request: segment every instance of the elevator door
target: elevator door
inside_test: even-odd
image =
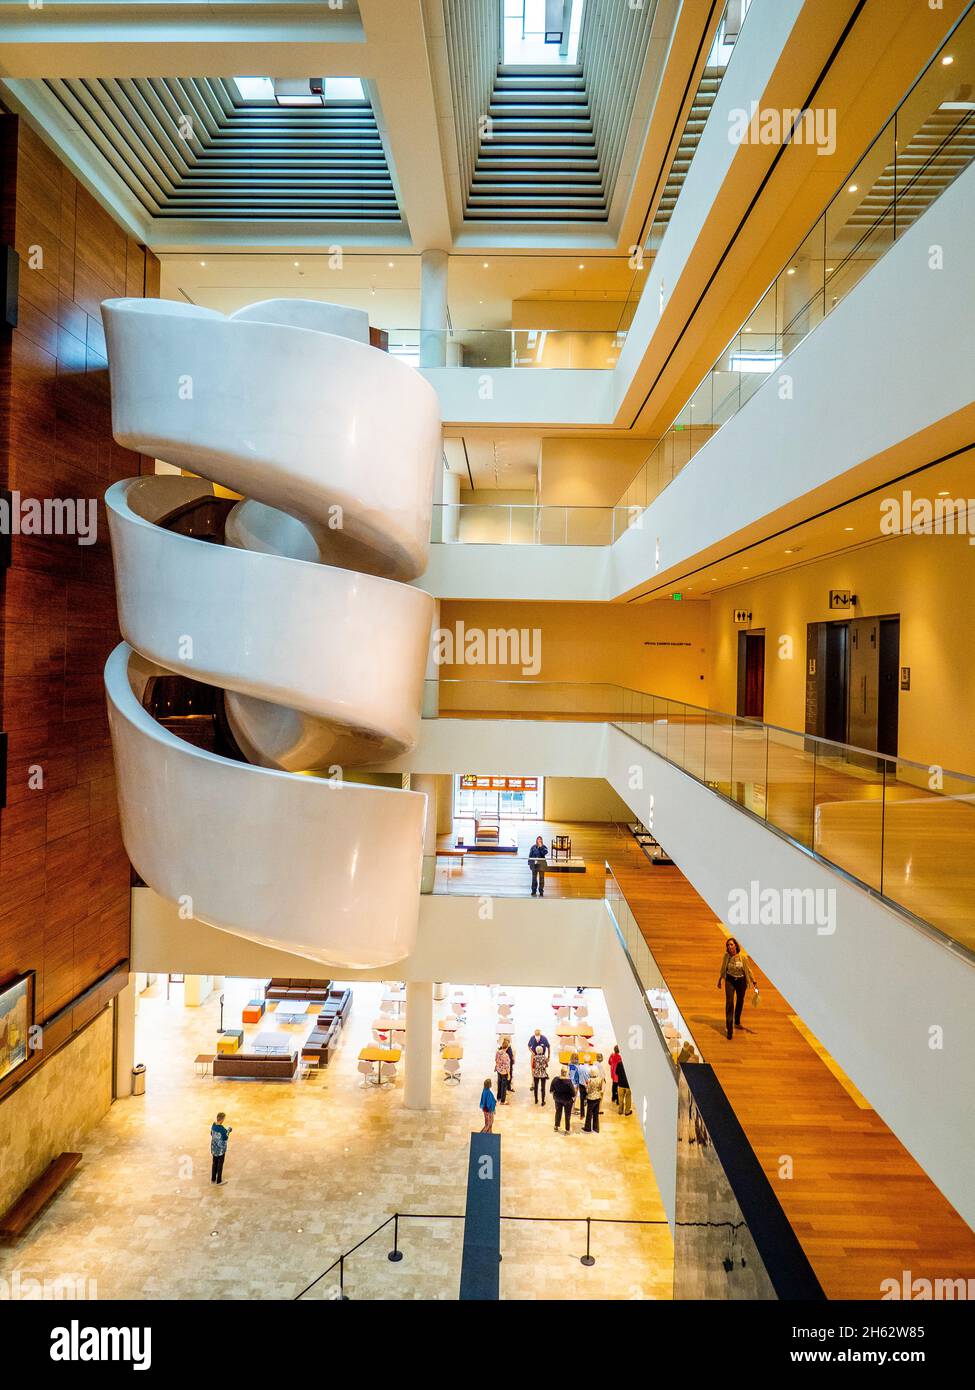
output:
[[[849,659],[847,741],[857,747],[873,750],[878,748],[879,689],[880,677],[880,620],[876,618],[858,618],[849,622],[848,655]]]
[[[879,752],[892,756],[896,756],[898,741],[899,676],[899,617],[889,617],[880,620],[879,662],[878,740],[876,745]]]

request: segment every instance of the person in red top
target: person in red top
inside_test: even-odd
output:
[[[612,1099],[615,1104],[618,1100],[618,1083],[617,1068],[622,1059],[618,1043],[614,1043],[614,1048],[608,1060],[610,1075],[612,1086]]]

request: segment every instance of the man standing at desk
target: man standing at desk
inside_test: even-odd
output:
[[[531,895],[544,896],[545,873],[548,850],[544,843],[542,835],[538,835],[534,844],[529,852],[529,860],[532,876]]]

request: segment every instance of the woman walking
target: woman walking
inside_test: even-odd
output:
[[[735,1028],[741,1028],[741,1017],[746,988],[755,986],[748,959],[736,937],[729,936],[726,942],[717,985],[719,990],[724,983],[725,993],[727,1039],[733,1039]]]

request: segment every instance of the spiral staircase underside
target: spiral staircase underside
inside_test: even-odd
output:
[[[408,583],[425,569],[440,426],[436,394],[415,371],[369,346],[367,318],[356,311],[304,301],[268,301],[230,317],[168,301],[113,300],[102,305],[108,345],[115,437],[120,443],[195,474],[137,477],[115,484],[106,495],[123,639],[106,664],[105,677],[125,845],[138,874],[188,918],[334,966],[369,968],[404,958],[415,942],[426,798],[420,794],[350,783],[343,772],[397,755],[414,746],[434,602]],[[241,495],[237,502],[214,499],[213,482]]]

